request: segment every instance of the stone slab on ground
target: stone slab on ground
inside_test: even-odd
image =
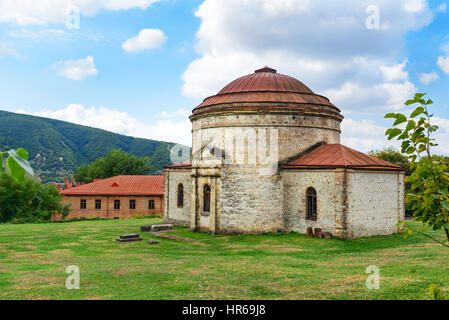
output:
[[[151,229],[152,225],[143,225],[145,226],[141,226],[140,229],[141,232],[147,232],[151,231]]]
[[[173,230],[174,228],[172,224],[155,224],[151,226],[151,232],[157,232],[162,231]]]
[[[139,238],[139,234],[135,234],[135,233],[133,234],[126,234],[120,235],[120,238],[123,239],[138,238]]]
[[[142,241],[142,238],[138,237],[139,238],[128,238],[122,239],[124,238],[119,238],[115,239],[115,241],[120,242],[129,242],[138,241]]]
[[[148,239],[148,243],[151,245],[155,244],[159,244],[160,242],[159,241],[150,239],[149,241]]]

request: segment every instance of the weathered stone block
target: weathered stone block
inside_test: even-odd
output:
[[[322,229],[320,228],[315,228],[314,231],[314,237],[319,238],[323,238],[323,236]]]
[[[308,227],[307,230],[307,237],[313,237],[313,228],[312,227]]]
[[[120,238],[123,239],[138,238],[139,238],[139,234],[123,234],[125,235],[120,235]]]
[[[151,230],[151,226],[153,225],[143,225],[145,226],[141,226],[140,229],[141,232],[149,232]]]
[[[151,226],[151,232],[156,232],[163,231],[172,230],[174,229],[172,224],[156,224]]]
[[[149,241],[148,239],[148,243],[151,245],[155,244],[159,244],[160,242],[159,241],[150,239]]]

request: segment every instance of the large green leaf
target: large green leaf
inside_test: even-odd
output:
[[[387,136],[388,134],[388,140],[390,140],[395,137],[402,133],[402,130],[397,128],[393,128],[391,129],[387,129],[385,133]]]
[[[6,163],[8,170],[12,177],[18,181],[22,182],[24,180],[25,176],[25,171],[10,155],[7,159]]]
[[[427,94],[425,93],[416,93],[414,97],[415,100],[419,100]]]
[[[445,201],[444,201],[441,203],[443,208],[449,211],[449,202]]]
[[[396,118],[397,114],[395,113],[388,113],[383,117],[386,118]]]
[[[445,196],[447,196],[449,193],[448,187],[445,185],[443,186],[437,186],[437,188],[438,192],[444,195]]]
[[[423,113],[426,110],[421,106],[417,107],[411,114],[410,117],[413,118]]]
[[[34,173],[28,161],[28,153],[24,148],[19,148],[17,151],[13,149],[9,150],[8,153],[9,156],[7,160],[7,166],[10,173],[15,179],[22,182],[25,176],[25,172],[32,176]]]
[[[406,131],[409,131],[415,128],[416,126],[416,125],[415,121],[411,120],[409,120],[406,127]]]
[[[396,120],[393,125],[395,126],[399,124],[403,123],[407,121],[407,117],[406,116],[402,114],[398,114]]]

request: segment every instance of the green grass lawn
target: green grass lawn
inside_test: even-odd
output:
[[[414,234],[405,240],[399,235],[366,238],[354,240],[336,240],[312,239],[296,233],[283,234],[220,236],[189,232],[187,228],[176,228],[172,234],[196,240],[191,242],[157,238],[139,230],[140,225],[162,222],[158,217],[146,219],[15,225],[8,224],[0,225],[0,299],[429,299],[427,292],[430,285],[435,282],[447,292],[449,288],[449,250],[418,234]],[[80,267],[80,290],[66,290],[65,282],[68,275],[65,271],[70,264]],[[368,276],[365,272],[368,265],[377,265],[380,270],[380,290],[368,290],[364,284]],[[138,232],[145,241],[126,243],[119,243],[112,241],[121,234]],[[149,245],[147,239],[157,239],[161,244]],[[444,240],[443,233],[431,232],[435,236]]]

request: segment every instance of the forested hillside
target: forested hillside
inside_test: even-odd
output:
[[[171,164],[169,152],[174,143],[163,142],[126,136],[99,129],[78,125],[68,122],[33,116],[0,111],[0,150],[23,147],[29,152],[30,163],[43,182],[56,181],[62,181],[64,177],[72,175],[78,166],[89,163],[100,157],[104,157],[108,151],[119,148],[140,157],[149,155],[151,167],[150,174],[161,174],[164,166]]]

